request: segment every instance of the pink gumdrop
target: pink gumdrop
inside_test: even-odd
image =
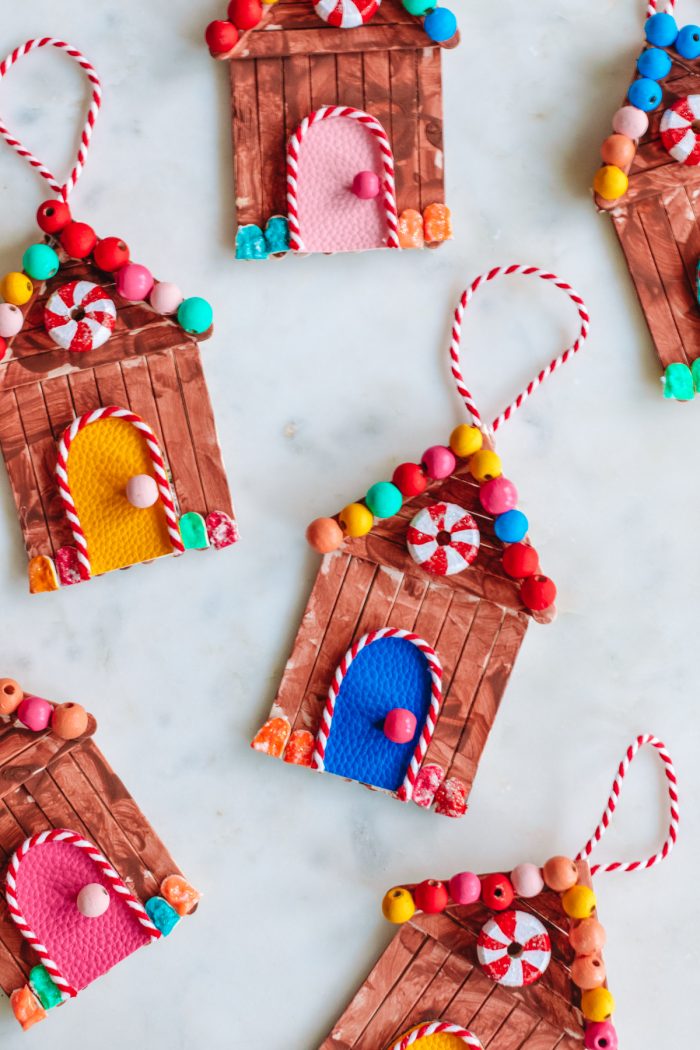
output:
[[[399,708],[395,708],[390,710],[385,719],[384,726],[384,735],[392,742],[398,744],[405,744],[412,740],[415,734],[417,724],[417,720],[415,715],[407,709]]]
[[[164,315],[171,315],[177,312],[184,299],[183,294],[177,285],[170,282],[160,282],[155,284],[150,295],[150,305],[158,312]]]
[[[468,905],[474,903],[479,900],[481,893],[481,883],[479,878],[476,874],[469,872],[465,872],[454,875],[450,880],[449,887],[450,896],[455,903],[463,905]]]
[[[529,863],[525,863],[516,867],[511,874],[511,881],[514,889],[517,896],[526,899],[532,898],[538,895],[543,891],[544,885],[544,881],[540,870],[536,865]]]
[[[27,728],[36,732],[41,732],[48,728],[53,712],[53,705],[47,701],[37,696],[29,696],[24,698],[17,711],[17,719]]]
[[[154,284],[154,279],[150,271],[145,266],[135,263],[129,263],[117,271],[115,278],[116,287],[118,294],[128,301],[143,301],[149,296]]]
[[[480,487],[479,496],[482,507],[489,513],[493,515],[499,515],[513,509],[517,506],[518,494],[515,485],[505,477],[499,476],[486,482]]]
[[[2,303],[0,306],[0,337],[5,338],[11,338],[20,332],[24,322],[24,317],[21,310],[15,305],[8,303]]]
[[[96,883],[86,885],[79,891],[76,902],[77,909],[84,917],[92,919],[100,917],[105,914],[110,905],[110,898],[108,890],[103,885]]]
[[[455,469],[456,465],[456,458],[450,449],[444,446],[432,446],[426,450],[421,458],[421,465],[429,478],[434,479],[443,479],[449,477]]]
[[[352,192],[359,198],[365,200],[376,198],[379,192],[380,186],[380,182],[378,177],[375,172],[366,170],[357,173],[354,177],[352,185]]]
[[[618,1050],[618,1037],[614,1026],[611,1021],[607,1020],[602,1022],[593,1022],[587,1024],[584,1043],[586,1050]]]
[[[613,129],[616,133],[624,135],[632,139],[638,139],[642,137],[648,129],[649,123],[649,119],[647,113],[633,106],[626,105],[616,111],[612,121],[612,125]]]
[[[144,509],[152,506],[158,498],[158,489],[156,481],[152,476],[143,474],[133,476],[127,481],[126,490],[126,498],[133,506],[139,509]]]

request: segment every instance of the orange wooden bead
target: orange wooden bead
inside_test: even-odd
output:
[[[602,959],[596,955],[577,957],[571,967],[571,978],[575,985],[584,991],[595,989],[603,986],[606,979],[606,970]]]
[[[161,883],[161,894],[181,917],[190,913],[198,903],[201,898],[201,894],[185,880],[184,876],[176,875],[170,875]]]
[[[21,703],[24,697],[23,691],[19,685],[15,680],[8,678],[0,679],[0,715],[12,715],[17,709]]]
[[[88,728],[88,714],[82,706],[76,703],[69,702],[59,705],[54,709],[51,721],[51,728],[55,735],[64,740],[75,740],[82,736]]]
[[[623,134],[611,134],[604,142],[601,148],[601,156],[604,163],[609,165],[613,165],[624,170],[631,164],[636,152],[636,147],[634,141]]]
[[[543,876],[546,885],[555,892],[563,893],[575,885],[578,880],[578,871],[574,862],[569,858],[561,856],[555,856],[546,862],[543,869]]]
[[[589,955],[601,952],[606,942],[606,936],[605,929],[597,919],[591,918],[582,921],[572,928],[569,937],[570,943],[577,955]]]
[[[306,539],[310,546],[319,553],[325,554],[336,550],[341,547],[344,541],[344,533],[337,521],[332,518],[318,518],[310,523],[306,531]]]

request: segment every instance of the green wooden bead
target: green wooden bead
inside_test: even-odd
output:
[[[205,332],[211,327],[213,320],[213,311],[211,305],[204,299],[200,297],[191,297],[183,301],[178,310],[177,317],[179,323],[185,331],[191,334],[201,334]]]
[[[381,519],[390,517],[398,513],[402,505],[402,495],[399,489],[391,482],[378,482],[371,486],[366,495],[365,502],[374,516]]]
[[[22,264],[24,272],[32,279],[38,281],[46,281],[55,275],[59,269],[59,257],[53,248],[45,244],[36,244],[31,246],[25,251]]]
[[[402,0],[404,8],[412,15],[419,17],[423,16],[436,7],[436,0]]]

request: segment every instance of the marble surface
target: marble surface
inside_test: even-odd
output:
[[[217,334],[203,351],[243,536],[238,549],[120,573],[65,593],[29,598],[24,553],[6,480],[0,479],[1,668],[41,695],[84,702],[100,719],[99,743],[189,875],[206,894],[200,912],[168,942],[137,954],[26,1038],[16,1029],[6,1002],[0,1003],[0,1037],[4,1050],[46,1043],[59,1050],[77,1045],[314,1050],[392,936],[378,909],[384,890],[395,883],[465,869],[501,869],[581,846],[599,817],[618,758],[637,732],[651,730],[666,739],[677,762],[684,806],[681,842],[672,860],[652,872],[599,878],[600,915],[610,934],[607,961],[622,1047],[690,1046],[696,1032],[692,992],[700,963],[700,940],[688,925],[700,855],[697,683],[700,493],[696,462],[700,406],[663,402],[651,345],[609,221],[593,211],[587,187],[641,40],[642,0],[458,3],[464,44],[444,57],[448,187],[458,237],[441,251],[236,264],[231,248],[233,200],[226,69],[212,62],[201,42],[205,23],[223,12],[223,0],[106,4],[30,0],[2,11],[0,51],[43,33],[62,36],[84,49],[103,75],[106,98],[74,209],[104,234],[120,234],[157,275],[213,300]],[[535,262],[565,275],[586,296],[594,323],[582,357],[547,384],[499,434],[499,450],[518,486],[539,549],[560,593],[558,621],[529,631],[463,822],[446,822],[328,777],[323,780],[252,753],[246,743],[268,710],[318,563],[302,537],[308,519],[336,509],[448,432],[463,416],[446,367],[450,311],[463,285],[487,266],[514,261]],[[466,326],[465,370],[485,411],[494,414],[571,336],[575,320],[564,298],[526,281],[484,292]],[[24,62],[0,88],[1,112],[48,161],[67,163],[83,95],[78,75],[64,59],[44,53]],[[640,757],[600,859],[635,857],[655,851],[665,824],[661,777],[652,757]],[[0,148],[0,270],[14,269],[34,234],[33,212],[45,195],[38,178],[4,146]],[[680,0],[687,18],[700,20],[700,5]]]

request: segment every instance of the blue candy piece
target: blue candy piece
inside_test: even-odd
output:
[[[457,20],[455,15],[447,8],[436,8],[425,17],[424,24],[424,29],[427,35],[435,42],[443,42],[451,39],[457,31]]]
[[[656,81],[660,80],[667,76],[672,67],[672,60],[665,51],[657,48],[648,48],[641,53],[637,63],[637,69],[641,76]]]
[[[265,240],[267,248],[270,254],[285,253],[289,251],[290,246],[288,221],[286,217],[282,216],[273,216],[267,221],[265,232]]]
[[[236,238],[236,259],[255,260],[267,259],[269,254],[264,235],[260,227],[254,224],[239,227]]]
[[[512,509],[498,516],[495,521],[494,528],[495,533],[498,539],[505,543],[514,543],[519,542],[524,539],[527,533],[529,525],[528,520],[524,513],[516,509]]]
[[[660,86],[653,80],[646,78],[642,78],[633,82],[628,91],[628,99],[631,104],[644,111],[649,112],[657,108],[660,104],[662,100],[662,92]]]
[[[675,45],[677,52],[684,58],[688,60],[694,60],[700,57],[700,26],[692,24],[688,24],[682,28],[677,38]]]
[[[675,18],[667,13],[661,12],[655,14],[646,21],[646,38],[648,42],[657,47],[669,47],[674,44],[678,36],[678,27]]]
[[[179,922],[180,918],[178,914],[164,898],[156,896],[148,900],[145,905],[145,909],[148,916],[163,936],[168,936]]]

